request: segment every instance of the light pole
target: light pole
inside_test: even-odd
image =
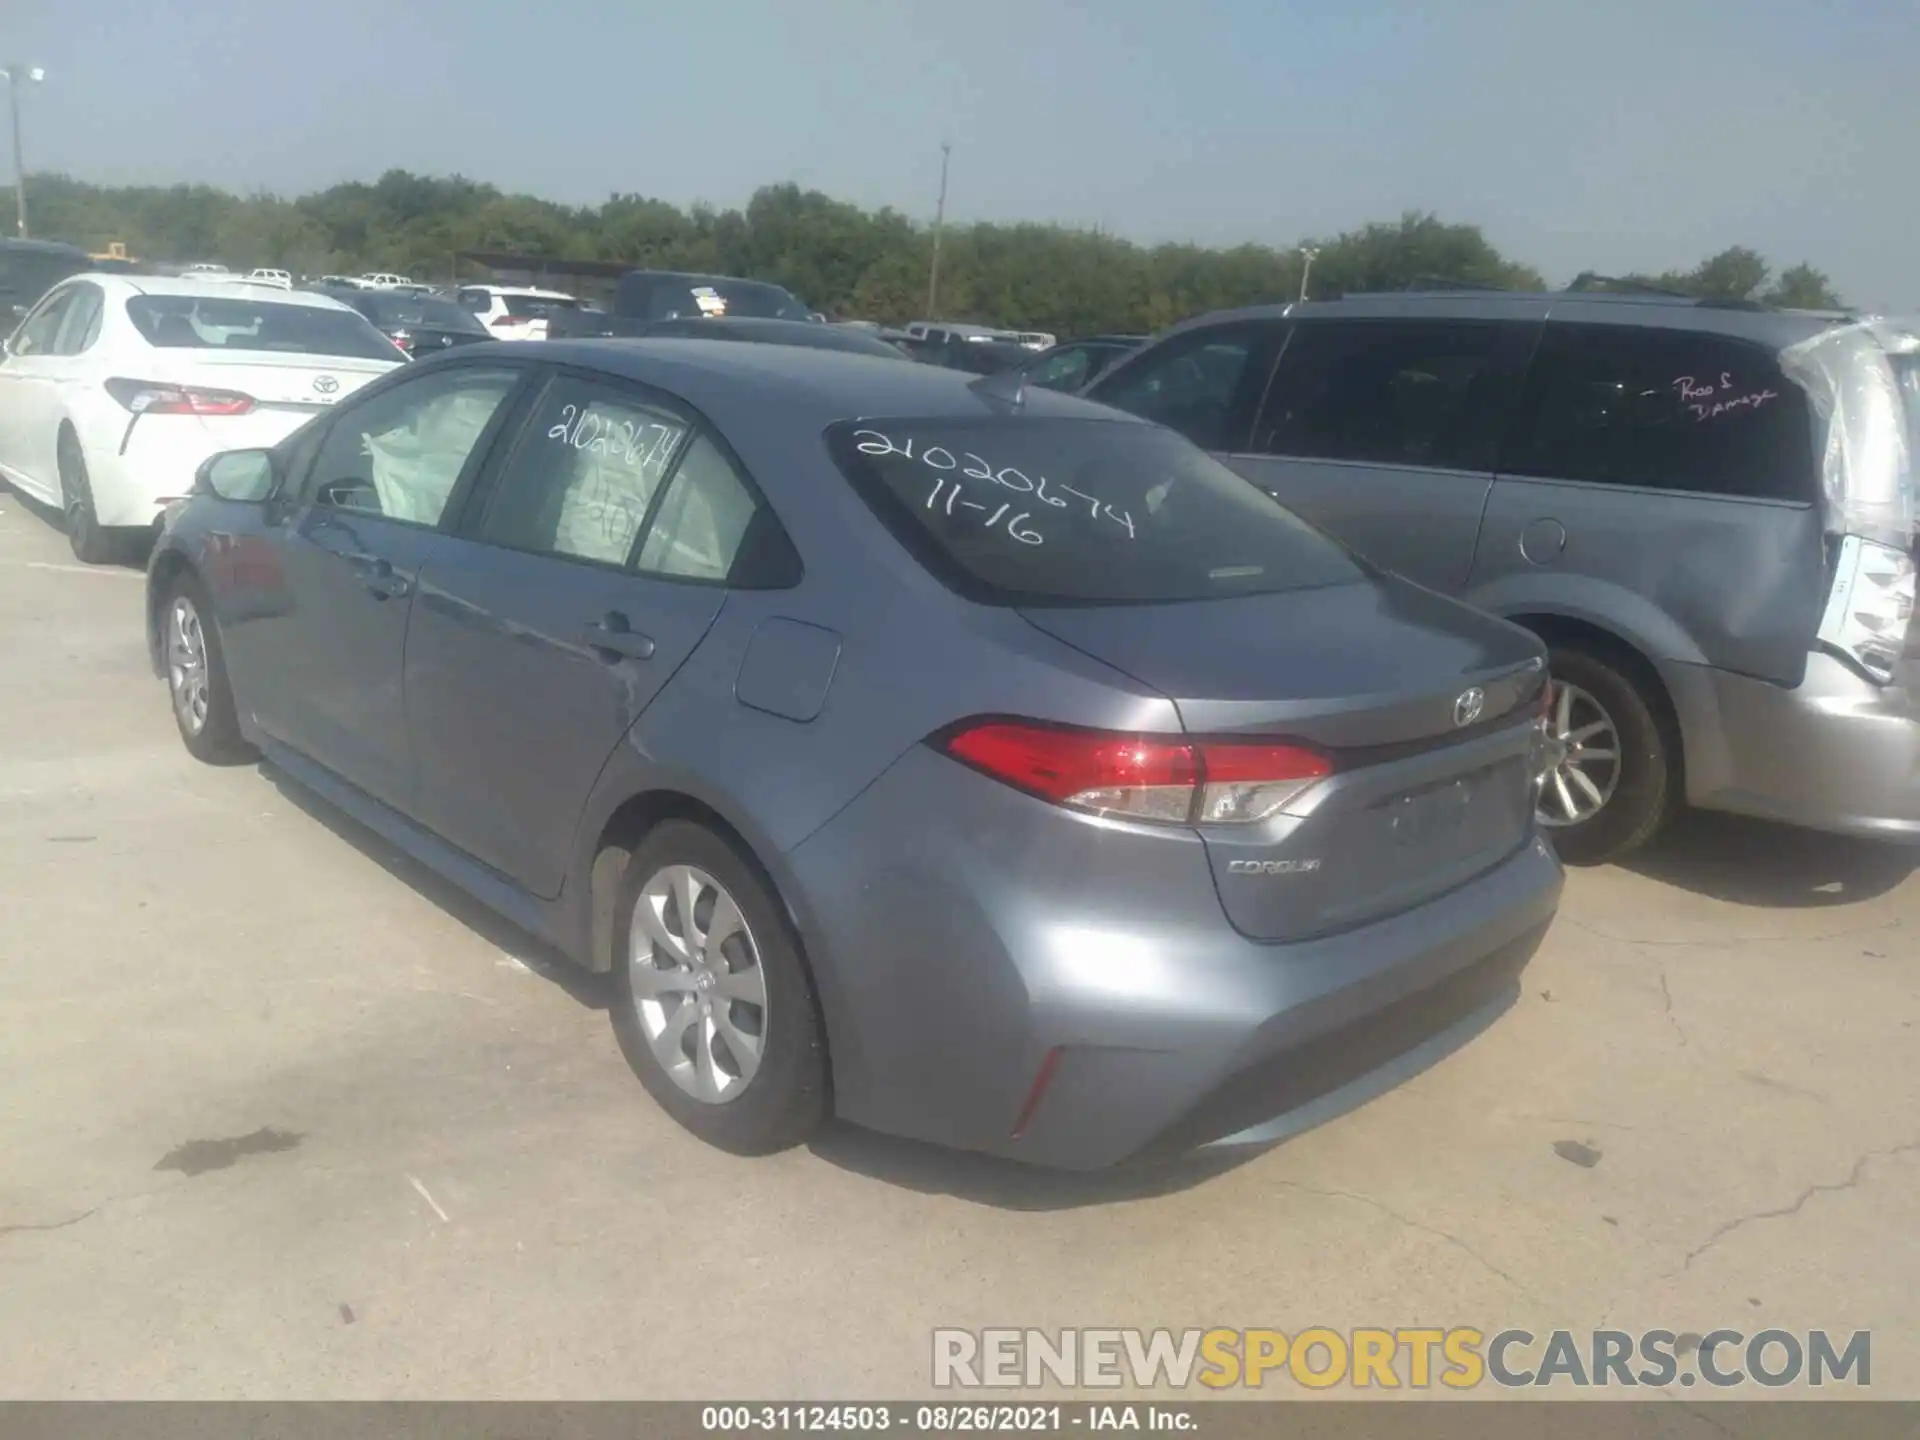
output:
[[[1313,262],[1319,253],[1318,248],[1307,246],[1301,246],[1299,252],[1302,256],[1304,261],[1299,294],[1299,302],[1304,303],[1308,295],[1308,280]]]
[[[15,184],[17,234],[24,239],[28,234],[28,229],[24,183],[24,171],[20,116],[20,89],[24,84],[42,82],[46,72],[39,66],[28,67],[14,63],[0,68],[0,74],[8,82]]]
[[[942,156],[941,181],[933,231],[926,319],[932,320],[937,318],[937,293],[940,251],[947,191],[949,163],[952,146],[948,141],[941,144]]]

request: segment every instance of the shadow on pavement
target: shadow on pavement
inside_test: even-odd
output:
[[[808,1146],[815,1156],[839,1168],[912,1191],[948,1195],[988,1207],[1018,1211],[1054,1211],[1148,1199],[1193,1188],[1265,1154],[1267,1147],[1246,1147],[1194,1154],[1151,1165],[1129,1166],[1094,1172],[1060,1171],[878,1134],[836,1120]]]
[[[1620,861],[1623,869],[1696,893],[1737,904],[1781,908],[1813,908],[1860,903],[1896,888],[1920,865],[1920,848],[1824,834],[1742,817],[1706,812],[1684,812],[1653,845]]]
[[[522,930],[322,798],[310,792],[270,764],[261,761],[257,770],[291,803],[491,945],[516,960],[587,1008],[605,1011],[610,1002],[606,980],[583,970],[542,940]]]
[[[66,533],[64,518],[59,510],[29,496],[6,481],[0,481],[0,496],[11,500],[23,514],[31,515],[65,543]],[[145,571],[154,539],[138,530],[124,536],[120,551],[113,560],[95,568]],[[80,562],[63,552],[63,560],[77,566]]]

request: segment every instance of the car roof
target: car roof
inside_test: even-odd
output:
[[[756,410],[776,402],[802,423],[822,428],[836,420],[872,416],[976,418],[1006,411],[1006,403],[981,392],[978,377],[945,368],[908,363],[885,356],[809,347],[676,337],[546,342],[539,347],[541,362],[577,366],[660,386],[726,423],[749,423]],[[1031,385],[1024,390],[1022,414],[1144,423],[1104,406]]]
[[[87,251],[77,246],[64,242],[13,237],[0,237],[0,253],[52,255],[50,256],[90,258]]]
[[[1843,322],[1843,318],[1816,312],[1778,309],[1756,304],[1717,301],[1667,295],[1588,291],[1542,292],[1446,290],[1353,294],[1325,301],[1279,302],[1215,312],[1180,323],[1158,338],[1239,320],[1308,319],[1405,319],[1502,320],[1621,325],[1725,334],[1780,347],[1791,344]]]

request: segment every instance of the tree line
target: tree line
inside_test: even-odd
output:
[[[615,194],[598,207],[570,207],[466,179],[427,177],[393,169],[373,183],[347,183],[291,200],[267,194],[240,196],[206,185],[104,187],[62,175],[32,175],[27,187],[35,233],[100,249],[117,240],[140,259],[169,262],[216,260],[240,269],[269,264],[303,274],[397,271],[423,279],[450,280],[480,273],[457,258],[465,251],[495,251],[754,277],[779,283],[829,316],[899,323],[926,316],[931,229],[890,208],[868,210],[792,184],[763,186],[743,208],[682,207],[634,194]],[[1477,226],[1413,212],[1292,246],[1139,245],[1099,231],[1038,223],[949,225],[940,240],[940,315],[1071,334],[1111,331],[1150,333],[1198,312],[1298,297],[1310,247],[1312,296],[1442,285],[1526,289],[1547,288],[1540,271],[1499,254]],[[1834,309],[1841,304],[1826,276],[1804,261],[1775,275],[1762,255],[1738,245],[1687,269],[1585,284],[1649,286],[1715,298]],[[12,210],[11,190],[0,190],[0,215]]]

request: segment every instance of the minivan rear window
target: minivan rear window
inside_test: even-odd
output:
[[[826,437],[835,462],[874,512],[935,576],[968,599],[999,605],[1090,605],[1191,601],[1312,588],[1360,580],[1366,572],[1348,551],[1178,435],[1161,428],[1122,421],[1009,416],[982,420],[924,419],[849,420],[830,427]]]

